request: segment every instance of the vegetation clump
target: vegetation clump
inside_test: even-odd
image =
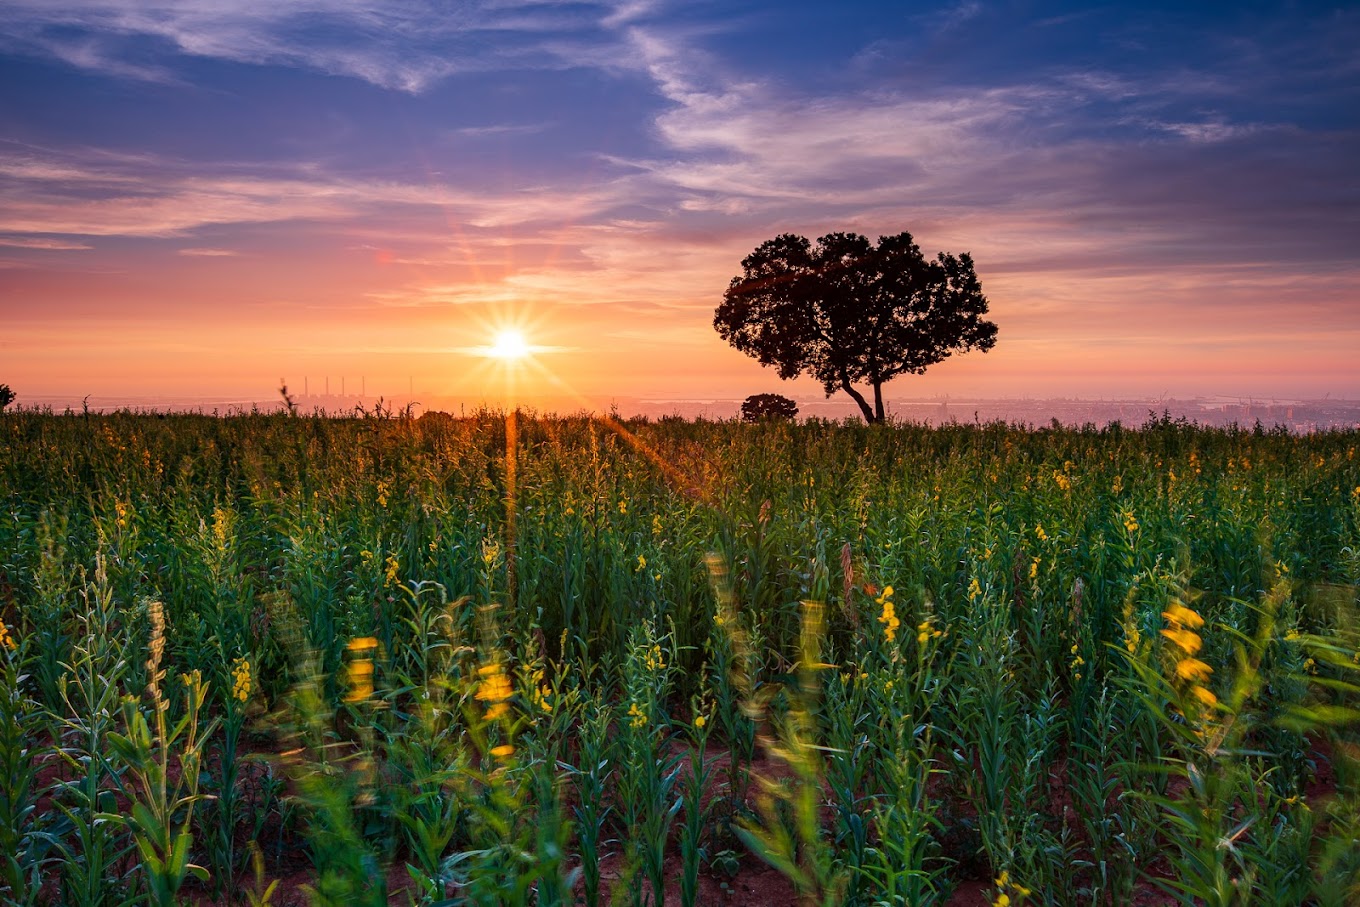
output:
[[[741,417],[745,422],[770,421],[790,421],[797,417],[798,409],[796,402],[789,398],[778,394],[763,393],[749,396],[741,404]]]

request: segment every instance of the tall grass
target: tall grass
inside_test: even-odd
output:
[[[698,903],[761,858],[785,872],[804,903],[941,904],[962,880],[984,881],[995,904],[1119,904],[1154,885],[1182,903],[1354,903],[1360,818],[1360,465],[1357,432],[1312,434],[1205,429],[1163,418],[1133,429],[700,422],[527,417],[325,418],[111,414],[72,416],[20,411],[0,418],[0,789],[0,898],[17,903],[110,904],[279,896],[268,880],[304,871],[311,903],[389,903],[396,885],[413,904]]]

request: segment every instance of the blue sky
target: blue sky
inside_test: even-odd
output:
[[[153,393],[171,383],[196,393],[267,393],[281,375],[367,374],[375,387],[419,385],[448,396],[492,396],[496,384],[466,356],[499,324],[520,324],[541,351],[537,392],[568,395],[737,396],[756,391],[815,392],[814,382],[785,385],[715,337],[711,313],[744,254],[778,232],[913,232],[926,251],[972,251],[1001,332],[997,347],[889,386],[893,395],[1215,393],[1296,396],[1360,393],[1360,265],[1360,10],[1338,4],[1195,4],[632,2],[220,2],[216,0],[4,0],[0,15],[0,250],[1,380],[34,394]]]

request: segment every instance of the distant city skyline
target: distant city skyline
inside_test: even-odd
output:
[[[759,392],[818,398],[815,381],[786,381],[721,342],[712,314],[743,256],[777,233],[913,233],[926,253],[971,251],[1000,334],[994,351],[957,357],[886,386],[888,397],[1360,397],[1360,69],[1360,8],[1330,3],[947,3],[594,0],[584,2],[308,0],[263,5],[231,0],[0,0],[0,312],[0,379],[27,401],[98,397],[270,399],[279,382],[344,376],[389,399],[429,396],[499,405],[521,399],[738,399]],[[529,358],[515,367],[485,354],[504,327],[521,330]]]

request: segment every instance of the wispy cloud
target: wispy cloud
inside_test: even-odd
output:
[[[417,93],[452,73],[509,67],[558,68],[575,64],[567,50],[598,44],[608,34],[598,29],[601,21],[632,5],[597,2],[562,4],[476,0],[452,7],[438,0],[299,0],[282,3],[261,3],[249,0],[79,0],[54,4],[45,0],[9,0],[0,29],[0,41],[10,49],[47,54],[78,67],[117,77],[161,81],[174,78],[166,66],[136,61],[127,45],[129,39],[153,39],[181,54],[247,63],[292,66],[361,79],[385,88]]]
[[[210,248],[184,248],[177,250],[177,255],[190,257],[234,257],[240,254],[238,251],[230,249]]]
[[[327,174],[312,166],[266,166],[238,164],[195,164],[143,157],[115,162],[98,153],[83,156],[75,152],[44,161],[0,151],[0,182],[8,201],[0,213],[0,230],[9,233],[161,237],[181,236],[203,226],[304,220],[321,221],[370,216],[399,219],[400,211],[440,211],[467,227],[493,229],[522,224],[587,220],[632,197],[625,179],[564,188],[529,184],[516,191],[500,192],[442,184],[353,178]]]
[[[39,250],[63,251],[90,250],[91,246],[86,244],[60,239],[37,237],[8,237],[0,236],[0,246]]]

